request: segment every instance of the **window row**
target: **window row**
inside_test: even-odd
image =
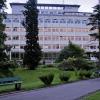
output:
[[[90,39],[90,37],[88,36],[60,36],[52,35],[54,36],[47,35],[49,36],[39,36],[39,40],[40,40],[44,41],[42,40],[49,41],[60,41],[58,40],[64,41],[68,40],[75,41],[89,41]]]
[[[15,35],[13,36],[7,36],[6,40],[26,40],[25,36],[23,35],[18,36],[20,35]]]
[[[67,45],[65,44],[49,44],[41,45],[40,43],[41,48],[44,49],[62,49]],[[80,47],[86,49],[87,47],[87,45],[85,45],[79,44]]]
[[[12,32],[10,31],[17,32],[25,32],[25,28],[14,27],[10,28],[11,27],[6,27],[5,30],[5,32]]]
[[[7,18],[3,21],[6,23],[12,23],[10,22],[17,23],[21,22],[25,19],[14,18]]]
[[[46,28],[47,27],[43,28],[39,28],[39,32],[90,32],[90,28],[71,28],[73,27],[67,28],[58,28],[60,27],[56,28],[52,28],[48,27]],[[14,28],[6,27],[5,30],[5,32],[12,32],[10,31],[17,32],[25,32],[25,28],[13,27]]]
[[[67,41],[69,40],[74,41],[89,41],[90,39],[90,37],[88,36],[55,36],[57,35],[49,36],[51,35],[46,36],[48,35],[44,36],[39,35],[39,40],[44,41],[42,40],[49,41],[61,41],[59,40],[64,41],[68,40]],[[23,35],[18,36],[20,35],[14,35],[16,36],[7,36],[7,40],[25,40],[26,39],[24,35]]]
[[[46,27],[48,28],[39,28],[39,32],[90,32],[90,28],[80,28],[76,27],[72,28],[73,27],[65,28],[58,28],[60,27],[56,28],[50,28]]]
[[[46,19],[40,18],[38,19],[39,23],[44,23],[42,22],[47,23],[61,23],[74,24],[87,24],[88,22],[88,20],[84,19],[85,20],[75,19],[62,19],[64,18],[60,19],[55,19],[57,18],[53,19],[47,19],[49,18]],[[12,23],[10,22],[17,23],[23,23],[21,22],[26,19],[23,18],[23,19],[14,18],[14,19],[7,18],[6,20],[5,18],[5,23]]]
[[[65,44],[59,44],[61,45],[57,44],[44,44],[46,45],[40,44],[41,48],[44,49],[62,49],[67,45]],[[24,45],[12,45],[12,49],[24,49]],[[84,45],[80,44],[79,46],[85,48],[83,49],[87,48],[87,45]]]
[[[88,21],[84,19],[85,20],[75,19],[45,19],[39,18],[39,23],[44,23],[42,22],[47,23],[61,23],[74,24],[87,24],[88,22]]]

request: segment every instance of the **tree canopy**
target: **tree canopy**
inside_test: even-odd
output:
[[[26,30],[26,44],[24,50],[25,50],[24,59],[24,61],[23,59],[25,66],[26,64],[28,68],[32,70],[34,70],[37,66],[39,63],[41,59],[41,53],[42,55],[41,50],[41,49],[39,45],[38,34],[38,15],[37,4],[37,0],[29,0],[25,6],[25,11],[23,13],[25,17],[25,19],[23,23],[24,26]]]
[[[100,4],[97,4],[94,8],[93,12],[89,18],[89,24],[87,25],[92,25],[91,29],[90,30],[90,31],[98,29],[96,30],[98,30],[96,34],[95,35],[95,36],[98,40],[99,44],[98,48],[99,48],[98,56],[99,60],[99,66],[100,64]]]
[[[5,14],[3,9],[5,6],[5,1],[7,0],[0,0],[0,61],[5,61],[7,58],[7,56],[5,52],[6,46],[4,43],[6,38],[6,34],[4,32],[5,28],[5,24],[3,24],[3,20],[5,19]]]
[[[68,58],[71,57],[83,57],[84,55],[84,50],[77,45],[70,42],[69,42],[68,46],[65,46],[64,49],[60,50],[62,51],[60,52],[58,57],[56,61],[58,62],[63,61],[63,60]]]

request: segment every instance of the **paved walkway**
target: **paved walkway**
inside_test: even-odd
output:
[[[100,78],[98,79],[96,79],[81,81],[73,83],[71,83],[67,84],[54,87],[50,88],[44,88],[39,90],[35,90],[23,92],[15,93],[6,95],[0,96],[0,100],[77,100],[77,98],[79,98],[81,96],[86,95],[86,94],[97,90],[100,89]]]

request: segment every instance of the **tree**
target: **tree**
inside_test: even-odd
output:
[[[6,34],[4,32],[5,28],[5,24],[3,24],[3,21],[6,17],[4,10],[6,0],[0,0],[0,62],[3,61],[5,61],[7,58],[7,56],[5,52],[6,46],[4,43],[4,42],[6,38]]]
[[[99,48],[98,56],[99,60],[99,66],[100,64],[100,4],[97,4],[94,8],[93,13],[90,15],[89,20],[89,24],[87,25],[92,25],[92,29],[91,27],[90,31],[95,30],[97,29],[98,31],[99,32],[95,33],[95,36],[98,40],[99,44],[98,48]]]
[[[71,57],[83,57],[84,55],[84,50],[77,45],[70,42],[69,41],[69,45],[64,47],[63,51],[62,49],[56,61],[58,62],[63,61],[63,60],[68,58]]]
[[[37,66],[39,63],[41,59],[41,55],[42,55],[41,49],[39,45],[38,36],[38,15],[37,4],[37,0],[29,0],[25,6],[25,11],[23,13],[25,17],[25,21],[23,23],[24,28],[25,26],[26,32],[26,44],[24,49],[25,51],[24,57],[23,61],[26,66],[27,64],[27,66],[30,70],[34,70]]]

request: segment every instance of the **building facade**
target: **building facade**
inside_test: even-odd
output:
[[[43,57],[49,64],[49,62],[53,62],[56,58],[60,50],[64,48],[64,46],[68,45],[69,41],[69,40],[78,45],[86,50],[88,46],[87,44],[90,40],[90,38],[89,34],[91,34],[90,30],[89,32],[91,26],[87,26],[88,20],[89,17],[91,13],[82,12],[78,12],[78,10],[80,6],[78,5],[74,5],[56,4],[38,4],[38,7],[37,7],[39,11],[38,21],[39,37],[39,43],[44,53]],[[7,35],[7,39],[5,43],[12,46],[11,51],[11,57],[14,58],[23,59],[25,40],[25,35],[26,33],[24,28],[22,24],[23,19],[24,21],[23,11],[25,10],[24,5],[26,4],[20,3],[11,3],[12,13],[13,14],[8,14],[6,19],[4,21],[5,25],[6,23],[6,27],[5,31]]]

